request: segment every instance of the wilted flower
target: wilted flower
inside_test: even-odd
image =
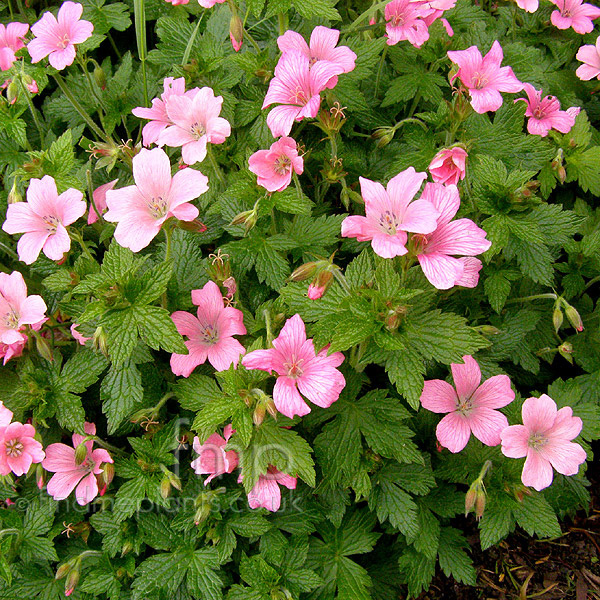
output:
[[[467,153],[465,149],[459,146],[454,146],[450,148],[445,148],[438,151],[432,160],[428,168],[434,182],[447,185],[452,184],[456,185],[459,180],[464,180],[466,173],[466,165]]]

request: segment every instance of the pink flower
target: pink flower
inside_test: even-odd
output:
[[[339,65],[342,69],[342,73],[349,73],[355,68],[356,54],[346,46],[335,47],[339,40],[340,31],[321,26],[316,26],[310,36],[310,47],[301,35],[296,32],[288,30],[277,41],[279,49],[283,53],[294,51],[300,52],[308,58],[311,67],[319,61],[327,61]],[[333,89],[337,85],[338,77],[334,75],[327,83],[325,87]]]
[[[234,36],[234,35],[232,31],[230,31],[230,41],[235,52],[239,52],[241,48],[243,43],[243,39],[237,40]]]
[[[516,0],[516,3],[519,7],[527,12],[532,13],[536,12],[539,6],[539,0]]]
[[[189,0],[165,0],[170,3],[174,6],[179,5],[184,5],[189,3]]]
[[[505,456],[512,458],[526,458],[521,479],[524,485],[533,487],[539,491],[549,486],[554,478],[552,468],[566,476],[577,474],[580,464],[586,461],[586,452],[579,444],[571,442],[582,430],[582,420],[578,417],[574,417],[570,407],[564,407],[558,410],[555,401],[544,393],[540,398],[531,397],[524,401],[522,408],[523,425],[516,425],[505,428],[501,433],[502,451]]]
[[[71,334],[76,341],[81,345],[85,345],[86,342],[91,339],[91,338],[83,336],[82,334],[77,331],[77,327],[80,325],[76,323],[73,323],[70,328],[70,330]]]
[[[307,293],[307,297],[312,300],[320,299],[323,295],[326,290],[326,286],[319,286],[311,283],[308,288]]]
[[[3,360],[3,365],[5,365],[10,359],[21,356],[28,339],[28,336],[23,334],[23,338],[21,341],[10,344],[5,344],[0,341],[0,356]]]
[[[52,260],[59,261],[70,248],[71,240],[65,227],[76,221],[85,213],[86,205],[82,199],[83,193],[71,187],[58,196],[56,181],[51,177],[46,175],[41,179],[31,179],[27,194],[27,202],[17,202],[8,206],[7,218],[2,227],[8,234],[25,233],[18,241],[17,250],[21,261],[31,264],[37,259],[41,250]]]
[[[499,42],[495,40],[490,50],[483,58],[477,46],[472,46],[466,50],[460,51],[448,51],[448,55],[452,62],[460,66],[457,72],[452,78],[452,82],[457,76],[469,91],[471,98],[471,105],[476,112],[482,114],[488,111],[496,111],[502,104],[503,99],[500,92],[516,93],[523,89],[523,85],[515,76],[511,67],[500,67],[503,57],[503,52]]]
[[[0,475],[6,476],[12,471],[15,475],[20,476],[26,474],[33,463],[41,463],[45,456],[41,443],[34,439],[35,434],[35,430],[33,426],[29,424],[22,424],[18,422],[14,422],[4,426],[0,426]]]
[[[326,347],[317,354],[312,340],[307,339],[304,323],[300,315],[296,314],[286,322],[279,335],[273,342],[273,348],[253,351],[243,357],[242,364],[249,369],[257,369],[269,372],[274,371],[279,375],[276,381],[273,392],[273,400],[278,411],[291,419],[296,415],[303,416],[312,411],[301,396],[298,390],[313,403],[323,408],[327,408],[338,399],[340,393],[345,386],[345,379],[337,367],[344,361],[344,355],[339,351],[328,356]]]
[[[218,372],[228,369],[232,364],[237,365],[240,355],[245,352],[244,347],[231,336],[246,334],[246,329],[243,323],[243,313],[239,310],[232,307],[225,307],[221,291],[215,282],[209,280],[202,289],[192,291],[192,301],[198,308],[196,317],[184,311],[176,311],[171,317],[181,335],[185,335],[189,338],[185,343],[189,351],[188,355],[172,354],[171,359],[171,368],[174,374],[189,377],[196,366],[204,363],[207,359]]]
[[[320,92],[326,88],[332,77],[342,73],[344,67],[338,64],[320,60],[311,69],[309,58],[303,53],[297,50],[289,50],[282,55],[275,69],[275,76],[271,81],[262,106],[263,109],[275,103],[281,104],[271,110],[267,118],[267,123],[274,137],[288,136],[295,121],[300,121],[306,117],[316,117],[320,106]]]
[[[450,38],[455,34],[449,22],[443,17],[444,12],[453,8],[456,4],[456,0],[433,0],[424,4],[423,9],[431,9],[429,10],[424,10],[425,13],[423,19],[427,27],[431,26],[437,19],[441,19],[441,22]],[[420,3],[422,0],[411,0],[414,2]]]
[[[177,79],[170,77],[163,80],[163,92],[160,98],[153,98],[151,108],[141,107],[137,107],[132,110],[132,113],[139,118],[151,119],[151,121],[145,125],[142,131],[144,145],[148,146],[153,143],[157,142],[160,133],[167,127],[174,124],[167,115],[166,106],[166,101],[173,96],[187,96],[192,97],[197,93],[198,87],[185,92],[185,78],[182,77]]]
[[[34,325],[45,319],[46,304],[42,298],[38,295],[27,296],[27,288],[22,274],[16,271],[10,274],[0,273],[0,343],[8,345],[21,344],[27,340],[27,336],[19,331],[26,325]],[[19,350],[15,346],[11,357]]]
[[[115,180],[99,186],[93,192],[93,199],[95,205],[102,215],[107,210],[106,197],[106,193],[108,190],[112,190],[118,181],[116,178]],[[90,204],[88,215],[88,224],[92,224],[97,221],[99,217],[94,209],[94,205]]]
[[[429,39],[428,25],[423,19],[433,11],[429,8],[429,3],[425,2],[419,2],[412,0],[393,0],[385,6],[386,31],[387,45],[394,45],[403,40],[407,40],[416,48],[420,48],[422,44]]]
[[[500,433],[508,424],[507,418],[496,409],[506,406],[514,400],[515,395],[511,388],[509,376],[503,375],[495,375],[481,384],[481,372],[478,364],[471,356],[463,356],[464,364],[450,364],[456,389],[443,380],[433,380],[425,381],[420,400],[424,408],[436,413],[448,413],[439,423],[436,430],[436,436],[441,445],[456,453],[462,450],[468,443],[471,433],[485,445],[492,446],[500,444]]]
[[[558,9],[551,14],[551,22],[558,28],[563,30],[572,27],[577,33],[582,34],[590,33],[594,27],[593,20],[600,17],[600,9],[590,4],[583,4],[583,0],[550,0]]]
[[[12,411],[4,406],[3,402],[0,400],[0,427],[5,427],[9,425],[12,420],[13,416]]]
[[[227,0],[198,0],[199,4],[203,7],[208,9],[213,7],[215,4],[219,3],[223,3]]]
[[[209,474],[209,476],[204,482],[204,486],[217,476],[226,473],[230,473],[238,466],[239,458],[237,453],[233,450],[225,451],[224,448],[234,431],[231,425],[227,425],[224,429],[224,438],[216,433],[210,435],[204,443],[200,444],[198,436],[194,437],[193,448],[200,456],[190,463],[192,467],[197,474]]]
[[[485,238],[486,232],[469,219],[464,218],[452,221],[460,206],[459,192],[455,185],[446,186],[436,183],[427,183],[421,198],[430,202],[439,212],[436,229],[432,233],[425,235],[413,235],[411,241],[415,244],[418,260],[427,279],[438,289],[448,289],[456,285],[467,287],[475,287],[478,282],[481,263],[478,259],[471,258],[467,263],[464,258],[455,258],[450,255],[474,256],[484,252],[491,246],[491,242]]]
[[[600,80],[600,35],[596,41],[595,45],[585,45],[579,48],[576,58],[583,63],[576,71],[577,76],[582,80],[590,80],[597,76]]]
[[[250,508],[254,509],[262,507],[272,512],[279,510],[281,503],[281,491],[278,485],[282,485],[290,489],[295,489],[297,484],[297,478],[278,471],[274,466],[269,466],[266,474],[260,475],[258,481],[254,486],[248,495],[248,500]],[[242,480],[241,474],[238,481]]]
[[[249,170],[257,175],[257,183],[270,192],[281,191],[290,185],[293,171],[298,175],[303,173],[303,158],[298,154],[296,141],[290,137],[283,137],[272,144],[269,150],[261,150],[254,153],[249,159]]]
[[[434,182],[447,185],[452,184],[456,185],[459,180],[465,179],[467,152],[462,147],[458,146],[452,146],[454,147],[441,149],[433,158],[428,168]]]
[[[62,4],[58,13],[58,20],[51,12],[46,12],[39,21],[32,26],[31,30],[35,37],[27,47],[34,64],[49,55],[49,63],[58,70],[62,70],[67,66],[72,64],[75,58],[75,44],[80,44],[91,37],[94,28],[91,22],[84,20],[80,20],[83,10],[83,5],[68,1]]]
[[[549,131],[553,128],[564,134],[569,133],[575,122],[575,117],[567,112],[560,110],[560,103],[556,97],[552,96],[545,96],[542,100],[541,96],[542,90],[536,90],[530,83],[524,83],[523,87],[529,99],[520,98],[514,101],[525,101],[527,105],[525,116],[530,117],[527,125],[527,129],[530,134],[539,135],[543,137],[547,136]]]
[[[349,216],[342,221],[341,232],[342,237],[355,237],[360,241],[370,241],[375,253],[384,258],[390,258],[406,254],[407,231],[426,234],[434,231],[439,213],[431,203],[422,199],[411,202],[427,175],[423,173],[417,173],[414,168],[410,167],[390,180],[386,189],[379,183],[359,176],[361,192],[364,199],[366,216]]]
[[[199,214],[198,209],[189,202],[208,190],[208,178],[197,170],[186,168],[179,171],[172,177],[169,158],[161,148],[155,148],[151,150],[143,149],[133,159],[133,173],[135,185],[106,191],[106,200],[109,210],[104,216],[105,220],[118,223],[114,235],[119,244],[136,252],[146,247],[158,233],[166,220],[171,217],[185,221],[193,221]]]
[[[212,89],[208,87],[202,87],[192,98],[188,95],[172,95],[168,97],[165,104],[168,117],[173,124],[161,131],[158,137],[157,144],[161,146],[182,147],[182,157],[184,162],[189,165],[200,162],[206,157],[207,149],[207,143],[222,144],[231,133],[231,126],[227,120],[218,116],[221,110],[223,100],[222,96],[215,97]]]
[[[0,70],[4,71],[9,69],[16,59],[15,53],[25,46],[23,39],[29,29],[29,25],[17,22],[13,22],[6,25],[0,24]]]
[[[41,464],[46,470],[55,473],[47,484],[47,492],[57,501],[66,499],[75,488],[77,503],[82,506],[88,504],[98,495],[99,491],[96,476],[103,472],[102,463],[114,463],[108,451],[100,448],[93,450],[93,440],[83,441],[87,438],[78,434],[72,434],[73,447],[60,443],[54,443],[46,448],[46,457]],[[76,448],[85,443],[86,453],[81,462],[76,461]],[[95,435],[96,429],[94,424],[85,422],[85,433],[89,436]]]

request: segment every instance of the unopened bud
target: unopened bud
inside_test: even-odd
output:
[[[126,541],[123,545],[121,551],[121,557],[122,557],[128,554],[134,549],[133,545],[130,541]]]
[[[93,72],[93,76],[96,83],[102,90],[105,90],[107,81],[106,80],[106,76],[104,70],[98,64]]]
[[[12,82],[8,85],[6,93],[8,102],[11,104],[14,104],[17,98],[18,94],[18,88],[17,84],[13,81],[10,81]]]
[[[207,226],[198,219],[194,219],[193,221],[185,221],[177,220],[177,226],[181,229],[194,232],[195,233],[203,233],[207,230]]]
[[[558,307],[556,307],[553,312],[553,324],[556,332],[557,334],[559,330],[562,325],[564,318],[562,310]]]
[[[45,484],[45,471],[42,466],[41,464],[38,464],[36,468],[36,472],[35,474],[37,487],[41,490],[42,490]]]
[[[204,501],[200,505],[195,514],[194,519],[195,524],[198,525],[206,520],[209,516],[211,512],[211,507],[208,502]]]
[[[73,568],[73,563],[71,560],[60,565],[57,570],[55,576],[55,580],[59,580],[65,577],[70,573]]]
[[[98,350],[106,357],[108,357],[108,353],[106,339],[106,335],[102,327],[98,326],[93,334],[92,341],[94,349]]]
[[[47,340],[40,335],[35,335],[36,343],[36,347],[38,354],[51,363],[53,361],[53,357],[52,352]]]
[[[477,522],[481,519],[484,513],[486,501],[486,495],[484,489],[479,489],[476,496],[475,503],[475,515]]]
[[[314,300],[321,298],[324,294],[328,288],[333,278],[333,273],[329,270],[324,270],[319,273],[315,279],[310,285],[308,289],[307,295],[309,299]]]
[[[79,581],[80,577],[80,570],[79,564],[71,570],[67,576],[65,584],[65,596],[70,596],[73,592]]]
[[[298,282],[308,279],[313,276],[317,267],[317,262],[312,261],[302,265],[293,271],[289,278],[291,281]]]
[[[563,342],[558,348],[559,354],[569,362],[573,365],[573,359],[572,355],[573,351],[573,345],[568,342]]]
[[[583,326],[582,320],[577,310],[571,305],[567,304],[565,311],[567,318],[573,327],[579,332],[583,331],[584,327]]]
[[[171,491],[171,484],[170,480],[168,476],[164,475],[161,482],[160,489],[160,494],[163,499],[167,499],[170,495]]]
[[[243,40],[244,29],[242,20],[237,13],[234,13],[231,18],[230,23],[230,39],[234,50],[238,53],[241,48]]]
[[[396,129],[393,127],[381,127],[376,129],[371,136],[372,139],[376,141],[376,148],[382,148],[386,146],[393,140],[395,133]]]
[[[467,516],[474,508],[477,496],[477,490],[471,487],[468,491],[465,497],[465,516]]]
[[[253,414],[253,421],[256,426],[260,426],[264,420],[266,412],[266,408],[265,404],[261,403],[255,407]]]
[[[11,190],[8,195],[8,199],[7,200],[8,204],[12,204],[23,201],[23,198],[18,189],[16,183],[16,181],[13,181],[13,186],[12,184]]]
[[[75,461],[77,465],[81,465],[86,459],[88,455],[88,449],[84,441],[77,446],[75,453]]]
[[[270,397],[269,399],[266,403],[266,409],[269,414],[275,419],[277,419],[278,412],[274,402]]]
[[[258,219],[257,213],[255,209],[251,209],[253,210],[244,211],[235,216],[230,225],[244,225],[245,227],[246,233],[252,229],[255,226]]]
[[[114,477],[115,472],[114,463],[104,463],[102,467],[104,471],[100,474],[103,482],[106,486],[110,485]]]
[[[558,179],[559,179],[561,183],[564,183],[566,179],[566,171],[565,169],[562,165],[558,167],[557,172]]]
[[[477,331],[483,335],[496,335],[500,333],[500,329],[496,327],[489,325],[483,325],[479,326],[476,326],[472,328]]]

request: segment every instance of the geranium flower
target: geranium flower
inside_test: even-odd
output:
[[[439,423],[436,429],[436,435],[440,444],[454,453],[461,451],[468,443],[471,433],[485,445],[494,446],[500,444],[500,432],[509,425],[506,416],[494,409],[504,407],[514,400],[515,395],[511,388],[509,376],[497,375],[481,383],[481,372],[478,364],[472,356],[463,356],[464,364],[450,364],[456,389],[444,380],[433,380],[425,381],[420,400],[424,408],[436,413],[448,413]]]
[[[13,412],[9,409],[5,407],[2,401],[0,401],[0,427],[4,427],[9,425],[12,420],[13,416]]]
[[[580,466],[587,458],[585,450],[578,444],[571,441],[578,436],[582,428],[582,420],[578,417],[574,417],[571,407],[564,407],[558,410],[555,401],[544,393],[540,398],[531,397],[524,401],[522,408],[523,425],[516,425],[505,428],[501,433],[502,451],[505,456],[512,458],[526,458],[521,478],[524,485],[533,487],[539,491],[549,486],[553,479],[553,469],[564,475],[575,475],[578,471]]]
[[[303,173],[303,158],[298,154],[296,141],[289,137],[283,137],[272,144],[269,150],[261,150],[254,153],[249,159],[249,170],[257,175],[257,183],[271,192],[281,191],[290,185],[293,171],[299,175]]]
[[[480,260],[472,258],[468,264],[469,268],[465,275],[465,258],[455,258],[451,255],[472,256],[483,253],[492,245],[486,238],[486,232],[469,219],[464,218],[452,221],[460,206],[459,192],[455,185],[446,186],[436,183],[427,183],[420,199],[430,201],[439,212],[436,229],[430,234],[413,235],[411,241],[415,244],[418,260],[425,275],[432,285],[439,289],[448,289],[456,285],[467,287],[476,287],[479,278],[478,273],[482,266]]]
[[[593,20],[600,17],[600,8],[596,7],[591,4],[583,3],[583,0],[549,0],[559,9],[551,13],[551,22],[558,28],[563,30],[572,27],[577,33],[582,34],[590,33],[594,27]]]
[[[33,426],[29,424],[22,424],[18,422],[13,422],[4,426],[0,425],[0,475],[6,476],[12,471],[15,475],[20,476],[26,474],[33,463],[41,463],[45,456],[41,443],[34,439],[35,434],[35,430]]]
[[[28,336],[23,334],[23,339],[17,342],[11,344],[7,344],[0,342],[0,356],[3,360],[3,365],[5,365],[10,359],[21,356],[28,339]]]
[[[213,89],[204,86],[191,97],[187,95],[170,95],[165,102],[167,115],[172,124],[161,131],[158,137],[157,144],[161,146],[182,147],[182,157],[184,162],[189,165],[200,162],[207,156],[207,143],[222,144],[231,133],[231,126],[227,120],[219,116],[223,100],[222,96],[215,97]]]
[[[93,191],[93,198],[95,206],[100,212],[102,215],[107,211],[106,197],[106,193],[108,190],[112,190],[118,181],[116,178],[115,180],[99,186]],[[99,217],[96,212],[93,204],[90,204],[88,212],[88,224],[92,224],[97,221]]]
[[[320,92],[325,89],[333,76],[341,74],[344,68],[339,64],[332,63],[328,61],[318,61],[310,69],[310,60],[304,53],[297,50],[284,52],[275,68],[275,76],[271,81],[262,106],[263,109],[275,103],[282,105],[272,109],[267,117],[267,124],[274,137],[288,136],[295,121],[300,121],[306,117],[316,117],[320,106]]]
[[[198,0],[198,3],[203,7],[208,9],[213,7],[215,4],[219,3],[223,3],[227,0]]]
[[[189,339],[185,343],[189,351],[188,355],[172,354],[170,364],[174,374],[189,377],[196,366],[204,363],[207,359],[218,372],[228,369],[232,364],[237,365],[240,355],[245,352],[244,347],[232,336],[246,334],[246,329],[243,323],[243,313],[239,310],[232,307],[225,307],[221,291],[215,282],[209,280],[202,289],[192,291],[192,302],[198,306],[197,317],[183,311],[176,311],[171,317],[181,335],[186,335]]]
[[[238,466],[239,458],[237,452],[231,450],[226,452],[224,448],[234,431],[230,424],[224,427],[224,438],[216,433],[209,436],[203,444],[200,444],[198,436],[194,437],[193,444],[193,448],[199,455],[191,464],[196,474],[210,474],[203,483],[206,485],[217,476],[226,473],[230,473]]]
[[[99,493],[96,476],[103,472],[102,463],[113,463],[113,460],[107,450],[101,448],[93,449],[93,440],[84,441],[86,436],[72,434],[73,447],[60,443],[51,444],[46,449],[46,457],[41,464],[46,470],[55,473],[47,484],[47,491],[56,501],[66,499],[74,489],[78,504],[85,505],[92,501]],[[96,434],[96,424],[85,422],[85,432],[89,437]],[[86,454],[80,462],[76,458],[76,449],[83,443],[85,444]]]
[[[433,158],[428,168],[434,182],[447,185],[452,184],[456,185],[459,180],[464,180],[466,173],[466,164],[467,154],[466,150],[459,146],[452,146],[454,147],[441,149]]]
[[[75,323],[73,323],[70,328],[70,330],[71,334],[76,341],[81,345],[85,345],[86,342],[93,338],[83,336],[77,329],[78,326],[79,328],[79,324]]]
[[[311,32],[310,47],[299,33],[289,30],[277,39],[277,44],[282,53],[297,51],[305,55],[308,59],[311,67],[319,61],[327,61],[339,65],[342,69],[342,73],[349,73],[355,68],[356,54],[347,46],[336,47],[339,40],[340,31],[317,25]],[[337,85],[338,77],[334,75],[327,83],[325,87],[332,89]]]
[[[25,46],[23,39],[29,29],[29,25],[18,22],[12,22],[6,25],[0,23],[0,70],[4,71],[9,69],[16,59],[15,53]]]
[[[426,234],[434,231],[439,213],[431,203],[422,199],[411,202],[427,175],[423,173],[417,173],[414,168],[410,167],[390,180],[386,189],[379,183],[359,176],[361,193],[365,203],[366,216],[349,216],[342,221],[341,232],[342,237],[354,237],[361,241],[371,241],[374,252],[385,259],[406,254],[407,231]]]
[[[135,185],[106,191],[106,200],[109,210],[104,216],[105,220],[118,223],[114,235],[119,244],[136,252],[146,247],[159,232],[164,222],[171,217],[186,221],[193,221],[199,214],[198,209],[189,202],[208,190],[208,178],[197,170],[186,168],[179,171],[172,178],[169,158],[161,148],[155,148],[151,150],[143,149],[133,159],[133,173]]]
[[[295,489],[297,484],[297,478],[281,472],[273,466],[269,466],[266,474],[260,475],[257,482],[248,494],[248,500],[250,508],[254,509],[262,507],[272,512],[279,510],[281,503],[281,491],[278,485],[282,485],[290,489]],[[240,475],[238,482],[242,482],[242,476]]]
[[[286,322],[279,335],[273,342],[273,347],[269,349],[252,351],[242,358],[242,364],[248,369],[257,369],[269,372],[275,371],[278,375],[273,392],[273,401],[278,411],[291,419],[296,415],[307,415],[311,410],[301,396],[299,391],[313,403],[323,408],[327,408],[338,399],[341,392],[345,386],[345,379],[337,367],[344,361],[344,355],[339,351],[328,356],[326,347],[317,354],[312,340],[306,337],[305,325],[300,315],[296,314]]]
[[[543,137],[547,136],[549,131],[553,128],[564,134],[569,133],[575,122],[575,115],[570,114],[566,111],[560,110],[560,103],[556,97],[550,96],[541,97],[542,91],[535,89],[530,83],[523,83],[524,89],[529,99],[521,98],[514,101],[525,101],[527,105],[525,116],[530,117],[527,125],[527,129],[530,134],[539,135]]]
[[[44,321],[47,308],[43,299],[38,295],[27,296],[27,288],[21,273],[15,271],[10,274],[0,273],[0,343],[10,345],[24,343],[28,337],[19,331],[26,325],[34,325]],[[17,349],[13,348],[13,355]]]
[[[56,181],[47,175],[40,179],[31,179],[27,192],[27,201],[10,204],[7,211],[7,218],[2,227],[8,234],[24,233],[17,243],[18,258],[27,264],[32,264],[38,257],[42,250],[47,257],[56,261],[62,259],[63,255],[70,250],[71,240],[66,228],[85,213],[86,205],[81,191],[70,188],[58,196]]]
[[[51,12],[46,12],[39,21],[32,26],[31,30],[35,37],[27,47],[34,64],[47,56],[51,65],[59,71],[73,63],[76,53],[74,44],[80,44],[91,37],[94,27],[90,21],[80,20],[83,10],[83,5],[68,1],[62,4],[58,13],[58,20]]]
[[[590,80],[597,76],[600,80],[600,35],[596,41],[595,45],[585,45],[579,48],[576,57],[580,62],[585,63],[577,68],[576,75],[582,80]]]
[[[423,43],[429,39],[428,25],[423,19],[432,12],[428,2],[411,0],[393,0],[385,6],[386,31],[387,45],[394,45],[403,40],[407,40],[416,48],[420,48]]]
[[[533,13],[537,11],[539,6],[539,0],[516,0],[516,4],[522,9],[529,13]]]
[[[503,57],[503,52],[499,42],[495,40],[490,50],[483,58],[477,46],[472,46],[466,50],[460,51],[448,51],[448,55],[452,62],[458,65],[459,69],[452,78],[452,82],[458,77],[469,91],[471,99],[471,105],[476,112],[482,114],[488,111],[496,111],[502,104],[503,100],[500,92],[516,93],[523,89],[523,85],[516,77],[510,67],[500,67]]]

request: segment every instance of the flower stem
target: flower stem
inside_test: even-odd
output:
[[[333,275],[334,277],[338,282],[344,291],[350,296],[351,294],[351,290],[343,274],[337,269],[337,268],[333,270]]]
[[[523,297],[515,298],[507,300],[506,304],[511,304],[521,302],[532,301],[540,299],[550,299],[557,300],[557,294],[553,293],[547,293],[543,294],[540,294]]]
[[[263,315],[265,319],[266,337],[267,347],[271,347],[274,338],[272,328],[272,326],[269,309],[263,310]]]
[[[134,0],[134,13],[135,29],[138,53],[142,68],[143,85],[144,105],[148,106],[149,104],[147,80],[146,61],[146,54],[147,50],[146,43],[146,28],[145,5],[144,0]]]
[[[40,144],[43,144],[44,135],[43,132],[43,127],[40,120],[32,101],[28,90],[24,84],[22,77],[18,77],[19,83],[20,86],[27,103],[40,137]]]
[[[172,231],[171,229],[168,225],[164,228],[166,240],[165,261],[165,263],[169,261],[171,257],[172,237]]]
[[[353,30],[364,21],[368,19],[371,15],[375,13],[379,10],[384,9],[389,2],[389,0],[384,0],[380,2],[373,5],[360,15],[356,20],[351,23],[349,27],[341,33],[347,34]]]
[[[279,36],[284,35],[288,28],[288,17],[287,13],[281,12],[279,14],[278,12],[278,16]]]

